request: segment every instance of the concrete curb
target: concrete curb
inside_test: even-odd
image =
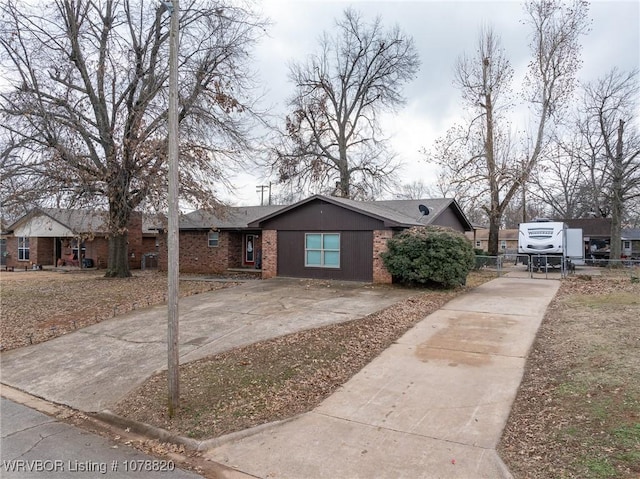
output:
[[[96,413],[90,413],[91,417],[123,429],[128,429],[132,432],[142,435],[151,439],[156,439],[166,442],[178,445],[182,445],[189,450],[201,452],[218,447],[224,444],[248,437],[292,421],[299,417],[299,415],[279,421],[275,421],[210,439],[198,440],[174,434],[164,429],[120,416],[108,410],[104,410]]]
[[[57,417],[55,416],[65,415],[65,412],[72,408],[66,406],[48,401],[40,397],[38,397],[2,383],[0,383],[0,396],[12,401],[23,405],[47,415]]]

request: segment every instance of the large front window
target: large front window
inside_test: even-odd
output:
[[[340,268],[340,234],[336,233],[307,233],[305,236],[305,266],[310,267],[336,268]]]
[[[29,237],[18,237],[18,261],[28,261],[30,257],[29,250]]]

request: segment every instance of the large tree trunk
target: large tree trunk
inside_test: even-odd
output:
[[[338,196],[346,198],[351,198],[351,194],[350,183],[351,180],[350,175],[349,165],[347,156],[346,141],[341,136],[339,148],[339,153],[340,155],[338,168],[340,177],[339,184],[339,189]]]
[[[128,260],[128,229],[131,216],[131,211],[126,200],[126,193],[127,189],[124,185],[124,180],[119,181],[114,181],[110,189],[109,196],[112,200],[109,205],[109,228],[111,232],[109,239],[109,254],[107,270],[105,276],[110,277],[126,278],[131,276]],[[117,179],[126,178],[126,174],[120,174]]]
[[[501,216],[496,212],[492,211],[489,216],[489,226],[488,249],[488,254],[491,256],[497,256],[499,253],[499,235],[501,220]]]
[[[623,168],[622,164],[623,154],[623,141],[624,123],[621,119],[619,123],[615,157],[613,160],[612,185],[612,196],[611,200],[612,214],[610,246],[610,259],[618,261],[621,257],[621,222],[623,211],[623,195],[622,191],[623,181]]]
[[[126,229],[120,234],[109,236],[109,251],[108,266],[104,277],[114,277],[123,278],[130,277],[131,275],[128,262],[128,234]]]

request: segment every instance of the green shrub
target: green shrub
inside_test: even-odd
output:
[[[397,280],[404,283],[435,284],[448,288],[464,285],[468,274],[475,266],[475,254],[470,241],[462,234],[448,228],[434,226],[416,227],[408,229],[388,240],[388,251],[381,255],[386,268]]]

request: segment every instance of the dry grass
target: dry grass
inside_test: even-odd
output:
[[[594,278],[584,277],[564,281],[559,293],[548,309],[527,364],[526,372],[500,446],[500,452],[516,478],[538,479],[557,478],[639,478],[640,472],[640,285],[628,279]]]

